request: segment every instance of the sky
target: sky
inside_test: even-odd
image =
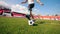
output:
[[[33,0],[35,1],[35,7],[33,8],[33,12],[34,14],[47,15],[53,15],[57,14],[60,15],[60,0],[41,0],[41,2],[45,5],[43,6],[39,5],[36,1],[37,0]],[[28,3],[24,4],[21,4],[21,2],[25,1],[23,0],[0,0],[0,1],[2,5],[2,2],[10,6],[11,6],[12,10],[18,12],[27,13],[30,12],[26,9],[28,8]],[[23,8],[23,9],[22,10],[22,8]]]

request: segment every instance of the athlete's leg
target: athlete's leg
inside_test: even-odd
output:
[[[30,11],[30,15],[34,21],[34,15],[33,17],[32,11]]]
[[[34,17],[32,13],[32,8],[34,7],[34,3],[29,5],[30,17],[32,17],[33,20],[34,18]]]

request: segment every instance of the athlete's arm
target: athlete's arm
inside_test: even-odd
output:
[[[39,0],[36,1],[41,5],[45,5]]]
[[[25,0],[26,1],[21,3],[23,4],[25,3],[29,0]]]

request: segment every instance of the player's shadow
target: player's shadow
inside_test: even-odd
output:
[[[38,24],[33,24],[33,26],[38,26]]]

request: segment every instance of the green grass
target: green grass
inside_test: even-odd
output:
[[[29,26],[27,21],[29,21],[25,18],[15,18],[11,17],[13,18],[7,17],[0,17],[0,34],[60,34],[60,21],[52,20],[43,20],[37,19],[35,25],[33,26]]]

